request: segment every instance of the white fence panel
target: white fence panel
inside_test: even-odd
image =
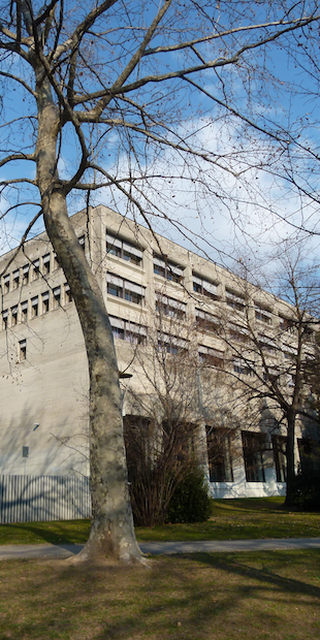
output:
[[[91,514],[91,505],[89,479],[85,477],[53,476],[32,476],[22,475],[18,476],[0,475],[0,523],[29,522],[88,518]]]

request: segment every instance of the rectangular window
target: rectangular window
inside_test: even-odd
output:
[[[134,264],[139,265],[142,263],[143,252],[142,252],[141,248],[127,241],[113,235],[107,232],[106,235],[106,250],[108,254],[113,255]]]
[[[69,285],[66,283],[64,286],[65,300],[65,304],[71,303],[72,301],[72,297]]]
[[[7,329],[8,325],[8,310],[4,310],[2,313],[2,318],[3,328],[4,330]]]
[[[29,447],[27,446],[23,446],[22,449],[22,457],[25,458],[29,457]]]
[[[233,371],[238,374],[243,375],[249,376],[253,376],[255,372],[253,367],[253,363],[240,359],[236,359],[234,360],[233,361]]]
[[[30,266],[29,264],[25,265],[24,265],[22,269],[23,278],[22,283],[24,285],[28,284],[29,280],[29,276]]]
[[[136,323],[112,316],[109,316],[110,321],[112,328],[114,338],[124,340],[133,344],[145,344],[147,336],[147,328],[143,326]]]
[[[8,293],[10,289],[10,274],[8,274],[4,276],[3,281],[4,289],[4,293]]]
[[[153,261],[154,265],[154,273],[159,276],[163,277],[169,281],[177,283],[181,283],[183,279],[183,273],[184,269],[176,264],[170,261],[165,260],[160,256],[155,256]]]
[[[310,478],[314,477],[317,482],[320,475],[320,441],[315,440],[307,438],[299,438],[298,441],[298,446],[300,459],[300,463],[302,474]]]
[[[287,437],[279,435],[272,435],[272,443],[276,472],[276,476],[277,482],[286,482],[287,472],[287,461],[286,457]]]
[[[180,301],[167,296],[160,294],[158,291],[156,294],[157,297],[156,302],[156,312],[162,315],[181,320],[186,318],[186,304]]]
[[[49,308],[50,300],[49,291],[46,292],[45,292],[41,295],[42,305],[42,314],[45,314],[49,312]]]
[[[255,308],[256,306],[255,312],[255,316],[256,320],[257,320],[264,323],[265,324],[271,325],[272,323],[272,315],[270,310],[261,306],[256,303],[255,304]]]
[[[196,324],[198,329],[207,332],[218,334],[219,332],[219,324],[220,320],[218,317],[208,313],[196,308],[195,312],[196,314]]]
[[[228,307],[236,311],[243,312],[244,312],[245,308],[245,298],[241,294],[233,292],[233,291],[227,288],[226,289],[226,303]]]
[[[40,270],[40,261],[41,260],[37,259],[33,261],[32,272],[33,272],[32,275],[33,280],[35,280],[39,278]]]
[[[247,431],[241,431],[243,449],[245,468],[247,482],[265,482],[265,458],[267,450],[267,439],[266,434]]]
[[[207,425],[206,427],[208,459],[210,482],[233,482],[233,475],[231,449],[231,439],[227,429],[219,428],[215,428]]]
[[[216,368],[223,369],[224,367],[224,352],[208,347],[204,345],[199,345],[199,362],[205,366],[212,366]]]
[[[217,284],[206,279],[199,275],[193,274],[193,290],[194,292],[207,297],[214,300],[218,300],[218,289]]]
[[[53,289],[53,305],[54,309],[58,309],[61,305],[61,288],[60,286]]]
[[[189,346],[189,342],[186,340],[177,336],[162,332],[158,332],[158,346],[159,350],[174,355],[183,354],[188,351]]]
[[[13,289],[17,289],[19,287],[20,279],[20,270],[18,269],[14,271],[13,272]]]
[[[133,303],[141,305],[144,300],[145,292],[145,288],[142,286],[125,279],[119,277],[109,272],[107,274],[107,293],[116,297],[121,298]]]
[[[34,318],[38,316],[38,296],[37,296],[31,299],[31,317]]]
[[[21,321],[25,323],[27,322],[28,318],[28,301],[25,301],[21,303]]]
[[[19,360],[21,361],[25,361],[27,356],[27,343],[26,339],[19,341]]]
[[[11,326],[13,326],[17,325],[18,321],[18,306],[15,306],[11,308]]]
[[[44,275],[48,275],[50,272],[50,254],[45,254],[47,255],[43,256],[43,273]]]

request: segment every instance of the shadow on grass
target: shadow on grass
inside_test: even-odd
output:
[[[1,525],[1,544],[15,544],[16,542],[20,544],[34,544],[49,543],[57,545],[84,544],[89,536],[90,528],[90,520],[76,520],[74,521],[56,521],[40,523],[21,523],[5,524]]]
[[[195,554],[172,558],[164,557],[153,561],[151,571],[136,567],[130,569],[106,564],[88,567],[69,567],[61,563],[23,563],[19,574],[13,579],[9,572],[6,586],[9,609],[0,625],[0,639],[8,637],[39,638],[76,638],[80,640],[131,640],[145,638],[164,640],[181,637],[194,640],[223,640],[282,639],[302,639],[319,637],[319,625],[316,629],[313,622],[318,619],[320,588],[301,579],[302,570],[307,570],[309,578],[315,571],[320,555],[314,552],[289,552],[234,554]],[[11,593],[17,600],[21,618],[10,622]],[[1,624],[6,631],[10,634],[1,636]],[[280,575],[283,566],[289,577]]]

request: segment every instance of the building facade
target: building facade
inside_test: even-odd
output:
[[[76,233],[100,285],[112,325],[120,372],[125,372],[123,379],[123,414],[129,421],[148,411],[148,403],[154,392],[153,381],[157,378],[158,352],[164,353],[168,364],[183,353],[185,374],[190,360],[190,388],[194,396],[194,406],[188,409],[199,425],[199,456],[207,473],[212,496],[219,498],[284,494],[286,474],[285,453],[286,432],[278,409],[259,394],[259,400],[249,401],[249,391],[264,384],[264,372],[260,363],[262,347],[270,371],[279,376],[290,392],[290,361],[294,357],[295,335],[290,329],[291,307],[280,299],[245,282],[228,271],[100,205],[72,217]],[[2,298],[0,344],[1,405],[0,428],[0,475],[89,476],[88,389],[88,373],[84,343],[77,315],[67,282],[45,233],[25,243],[24,250],[15,255],[11,252],[1,257],[1,284]],[[301,424],[297,430],[296,459],[303,450],[304,432]],[[312,351],[312,334],[305,351]]]

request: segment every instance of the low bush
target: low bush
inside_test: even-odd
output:
[[[193,469],[178,485],[170,501],[166,516],[166,522],[175,523],[188,523],[203,522],[209,519],[211,512],[211,499],[208,494],[207,484],[203,472],[198,469]]]

